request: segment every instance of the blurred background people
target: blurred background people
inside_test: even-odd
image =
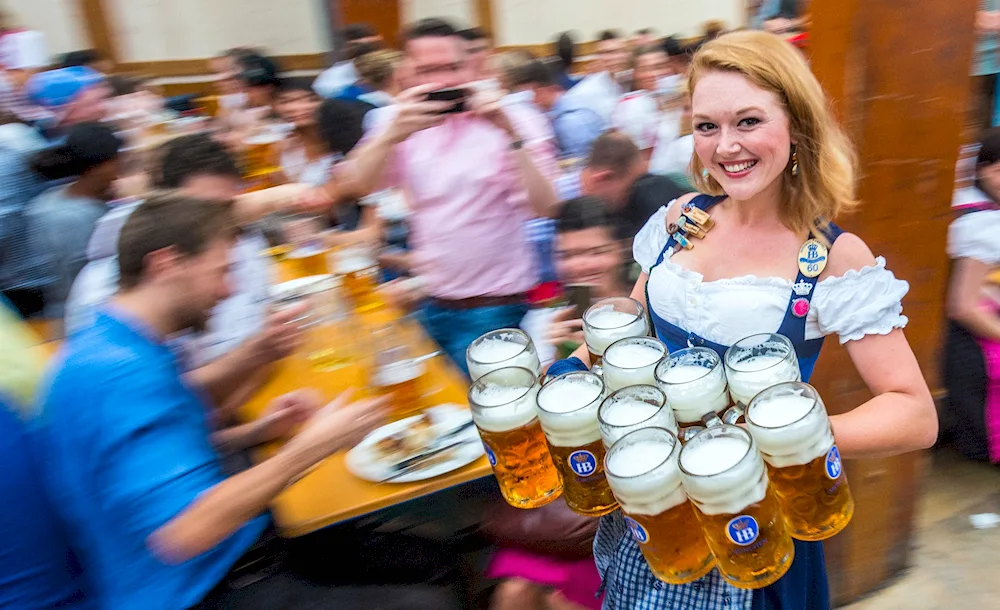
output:
[[[568,92],[562,86],[555,67],[552,63],[536,59],[523,66],[519,87],[533,91],[533,101],[547,116],[551,124],[561,157],[572,159],[580,159],[586,157],[592,143],[607,127],[607,122],[599,113],[594,110],[585,96],[580,93],[584,90],[576,88]]]
[[[671,139],[677,132],[670,126],[666,126],[668,133],[661,133],[661,128],[666,120],[664,114],[666,102],[660,95],[660,82],[668,73],[668,57],[660,46],[646,46],[637,48],[632,55],[632,91],[622,96],[612,114],[611,124],[615,129],[628,135],[640,150],[648,162],[661,137]]]
[[[320,74],[316,79],[313,86],[317,93],[324,98],[330,98],[342,96],[344,90],[358,83],[359,76],[355,64],[355,60],[369,51],[377,49],[382,42],[382,38],[370,24],[364,23],[347,25],[340,33],[342,46],[341,55],[342,59]]]
[[[324,184],[328,179],[335,158],[321,132],[319,126],[319,110],[323,100],[312,88],[308,79],[288,78],[282,80],[275,98],[274,109],[277,117],[293,128],[290,136],[282,142],[281,167],[283,174],[289,181],[317,186]]]
[[[383,107],[393,104],[396,97],[403,89],[403,75],[400,70],[402,63],[402,54],[398,51],[386,49],[379,49],[363,55],[357,59],[356,66],[361,80],[369,90],[357,97],[358,101],[366,103],[376,107]]]

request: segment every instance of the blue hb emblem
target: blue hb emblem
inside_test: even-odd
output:
[[[727,534],[730,540],[736,544],[742,546],[746,546],[754,542],[757,538],[759,534],[759,529],[757,521],[751,516],[747,515],[743,515],[735,518],[730,521],[727,526]]]
[[[574,473],[581,477],[587,477],[595,473],[597,469],[597,461],[594,455],[588,451],[582,450],[571,453],[567,461]]]
[[[625,522],[632,535],[636,541],[642,544],[648,542],[649,538],[647,532],[640,523],[629,517],[625,517]]]
[[[834,444],[828,452],[825,463],[826,473],[829,478],[835,480],[842,474],[842,463],[838,448]]]
[[[497,461],[496,457],[494,453],[489,446],[484,443],[483,442],[483,446],[485,450],[486,455],[491,466],[491,467],[495,467],[497,465]]]

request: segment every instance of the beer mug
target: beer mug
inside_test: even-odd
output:
[[[799,365],[794,347],[788,338],[780,334],[766,333],[749,336],[740,340],[727,350],[724,358],[725,370],[732,401],[747,406],[758,392],[779,383],[801,380]]]
[[[666,397],[660,389],[652,385],[634,385],[614,392],[603,401],[598,411],[598,418],[601,436],[605,446],[609,447],[622,437],[635,430],[652,427],[663,428],[676,433],[677,425],[673,412],[666,402]]]
[[[466,358],[470,376],[473,381],[496,369],[510,367],[522,367],[531,370],[537,375],[541,374],[540,361],[532,341],[528,335],[519,329],[502,329],[484,334],[471,343],[466,353]]]
[[[404,419],[419,414],[425,407],[423,399],[423,377],[426,371],[424,362],[414,350],[415,339],[407,330],[405,326],[397,323],[374,329],[368,337],[375,345],[374,366],[371,375],[371,384],[378,394],[392,396],[392,420]]]
[[[630,337],[618,341],[608,346],[604,353],[603,362],[603,376],[608,390],[613,391],[635,385],[655,385],[654,371],[657,365],[666,355],[667,351],[665,345],[654,337]]]
[[[513,507],[526,509],[544,506],[559,497],[562,492],[562,483],[548,451],[546,440],[537,416],[536,400],[539,388],[538,379],[534,372],[523,368],[511,367],[492,371],[474,382],[468,395],[474,422],[479,431],[486,454],[505,500]]]
[[[368,249],[359,245],[343,247],[335,252],[336,266],[336,273],[343,278],[343,284],[346,294],[358,311],[369,311],[377,309],[383,305],[376,292],[379,270],[378,264],[374,257]]]
[[[244,165],[244,178],[252,180],[280,172],[280,143],[282,139],[281,134],[267,130],[254,135],[245,140]]]
[[[763,459],[751,435],[740,427],[720,424],[703,430],[687,442],[680,451],[679,462],[683,486],[694,506],[709,547],[716,558],[717,567],[725,580],[734,586],[746,589],[762,588],[776,582],[789,570],[794,556],[794,546],[776,496],[770,484]]]
[[[725,374],[721,359],[715,351],[702,347],[694,347],[676,351],[658,365],[654,372],[657,385],[666,395],[667,403],[672,409],[678,423],[681,440],[685,441],[689,436],[686,430],[698,431],[703,424],[703,417],[709,413],[722,414],[730,403]]]
[[[644,308],[638,301],[627,297],[615,297],[598,301],[586,311],[583,317],[584,335],[592,365],[596,365],[603,356],[606,348],[618,340],[629,337],[642,337],[648,335],[648,325]]]
[[[768,466],[770,479],[777,494],[792,537],[802,540],[815,541],[827,539],[842,531],[850,521],[854,512],[854,504],[824,404],[814,387],[801,382],[788,382],[771,387],[756,395],[746,412],[747,427],[758,445]]]
[[[597,412],[606,392],[601,376],[588,372],[573,372],[552,379],[539,391],[537,399],[539,417],[553,461],[563,483],[564,500],[571,510],[585,516],[599,516],[613,512],[617,505],[604,474],[603,460],[605,451],[600,431]]]
[[[715,565],[714,557],[708,546],[694,510],[681,484],[681,476],[678,466],[679,442],[671,432],[660,428],[647,428],[631,432],[621,438],[609,449],[605,458],[605,469],[608,481],[625,515],[625,521],[633,537],[637,541],[651,572],[659,579],[670,584],[683,584],[692,582],[708,574]]]
[[[286,242],[291,246],[284,259],[290,273],[295,277],[306,277],[314,275],[321,275],[329,273],[328,257],[329,251],[319,234],[321,223],[317,217],[305,215],[294,215],[286,218],[282,224],[282,231]]]

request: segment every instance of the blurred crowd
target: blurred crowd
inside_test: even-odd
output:
[[[633,239],[663,205],[697,189],[689,169],[695,146],[686,71],[701,46],[725,33],[724,24],[711,22],[699,38],[661,37],[651,28],[628,35],[608,29],[583,46],[568,32],[556,36],[549,56],[495,49],[489,33],[430,18],[404,27],[397,51],[366,23],[344,27],[340,60],[315,78],[289,77],[262,48],[235,48],[212,59],[213,92],[167,97],[154,80],[120,73],[94,50],[70,53],[53,63],[38,32],[8,28],[0,34],[0,381],[4,497],[21,499],[0,509],[2,607],[314,608],[601,608],[591,545],[598,523],[554,504],[530,513],[508,508],[488,484],[434,498],[394,521],[353,522],[289,546],[275,535],[265,509],[280,491],[329,454],[350,447],[385,419],[385,400],[353,400],[348,394],[325,406],[306,390],[275,399],[261,420],[244,422],[236,411],[302,341],[295,310],[272,307],[274,230],[287,218],[319,218],[327,246],[362,246],[379,262],[382,297],[414,317],[460,370],[471,341],[490,330],[521,327],[532,337],[544,366],[569,356],[583,343],[581,309],[601,298],[629,295],[642,270],[632,259]],[[948,380],[955,423],[945,431],[972,456],[1000,462],[1000,297],[988,278],[1000,263],[1000,135],[989,133],[978,153],[975,187],[950,235],[951,283]],[[804,46],[804,3],[764,1],[754,8],[753,24]],[[533,582],[508,572],[493,554],[499,547],[551,561]],[[290,439],[274,457],[251,468],[245,450],[285,436]],[[65,344],[44,381],[37,332]]]

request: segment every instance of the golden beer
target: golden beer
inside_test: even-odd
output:
[[[809,541],[825,540],[842,531],[850,521],[854,512],[854,503],[825,408],[817,392],[807,384],[799,382],[778,384],[756,395],[747,411],[747,426],[760,448],[792,537]]]
[[[357,310],[362,311],[373,310],[383,305],[376,293],[376,288],[379,269],[374,259],[364,249],[352,248],[345,248],[337,253],[337,272],[343,279],[343,286],[346,294]]]
[[[404,419],[421,413],[424,407],[422,397],[423,393],[422,377],[426,369],[422,363],[415,363],[410,359],[381,366],[375,372],[373,378],[373,384],[380,395],[391,396],[392,420]]]
[[[679,462],[684,487],[694,507],[709,547],[715,556],[718,569],[725,580],[734,586],[746,589],[758,589],[774,583],[788,571],[794,558],[794,547],[759,451],[749,433],[737,426],[719,425],[702,431],[684,445],[680,453]]]
[[[329,273],[328,259],[329,251],[326,249],[317,245],[308,245],[289,252],[284,258],[293,276],[297,278],[319,275],[324,275]]]
[[[702,577],[714,568],[714,557],[709,549],[693,508],[682,487],[677,462],[679,446],[675,436],[667,430],[658,428],[645,428],[625,435],[609,449],[605,462],[607,477],[625,515],[625,520],[633,538],[637,541],[651,571],[657,578],[670,584],[686,584]]]
[[[564,499],[571,510],[585,516],[600,516],[612,512],[618,506],[604,474],[604,446],[601,436],[597,413],[604,396],[604,384],[602,378],[590,372],[574,372],[555,378],[539,391],[537,399],[539,420],[545,435],[553,461],[562,481]]]
[[[245,142],[244,161],[244,177],[251,180],[281,172],[280,161],[280,145],[281,139],[278,135],[265,133],[248,138]]]
[[[510,367],[490,372],[474,382],[468,395],[474,421],[480,433],[488,459],[505,500],[513,507],[529,509],[546,505],[559,497],[562,492],[562,483],[549,453],[544,434],[539,423],[535,402],[538,391],[538,379],[534,372],[522,368]]]
[[[647,336],[649,330],[644,308],[638,301],[627,297],[616,297],[599,301],[588,309],[583,316],[584,336],[592,366],[596,364],[603,358],[604,352],[610,345],[623,338]]]

